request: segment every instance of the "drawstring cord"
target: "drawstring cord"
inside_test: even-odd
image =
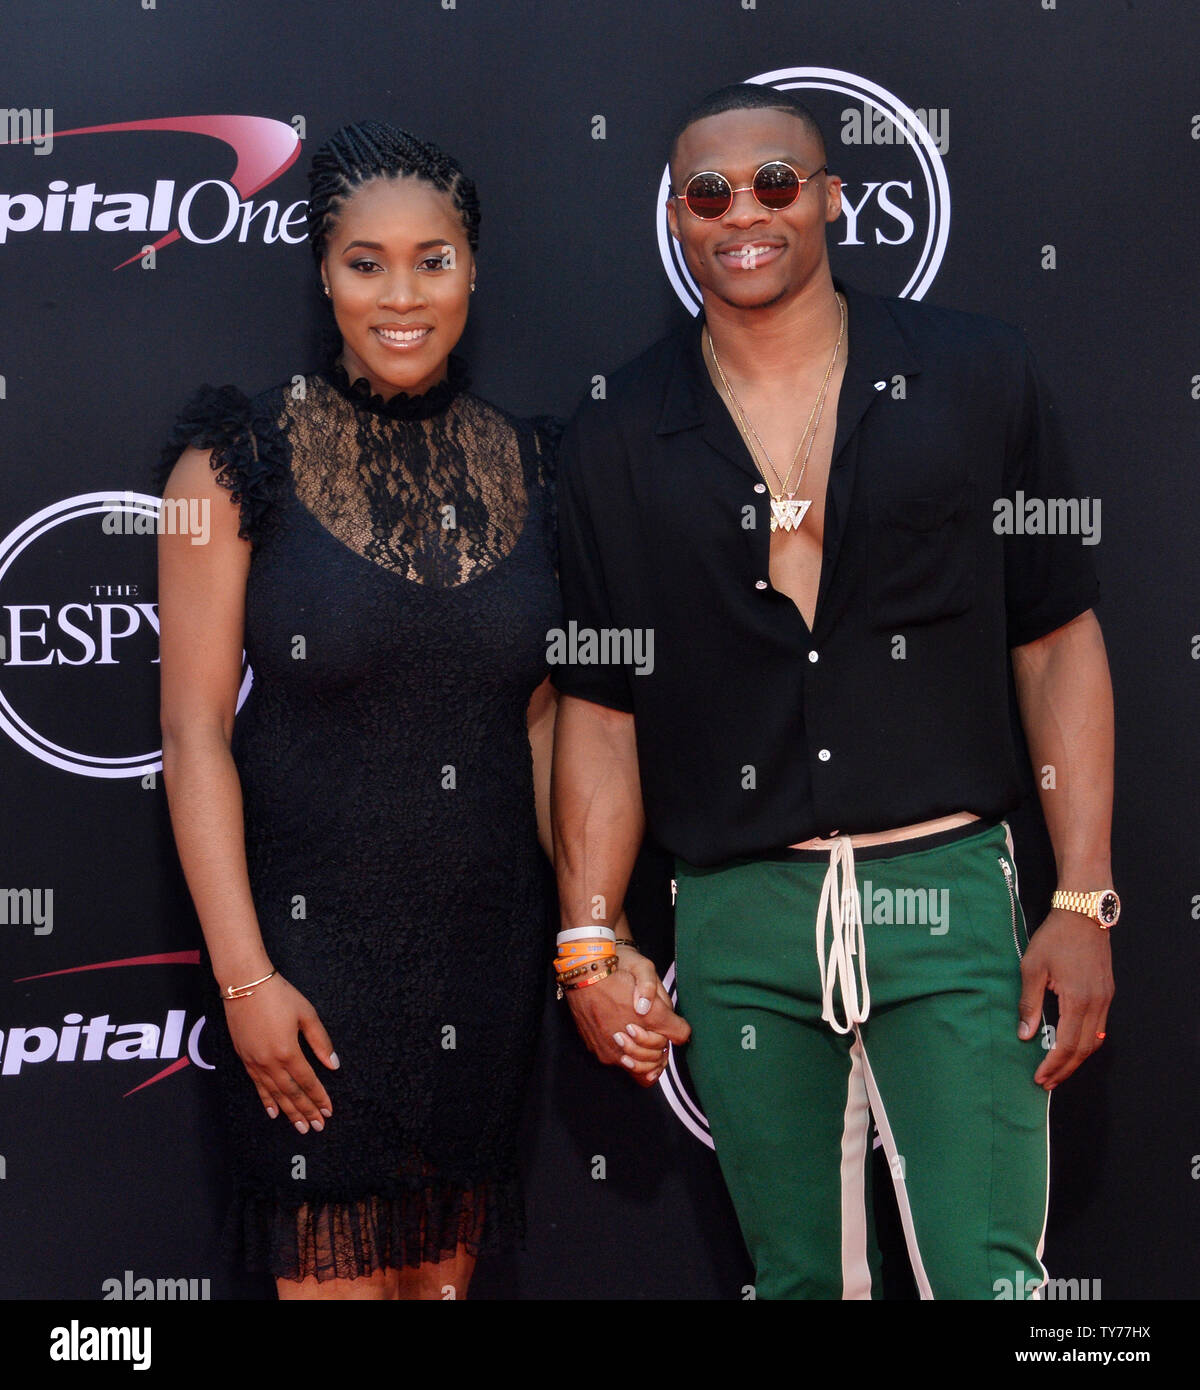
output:
[[[838,1034],[847,1034],[868,1017],[870,1006],[869,988],[866,975],[865,940],[855,872],[854,852],[850,835],[836,836],[830,852],[830,862],[822,888],[816,925],[816,946],[822,990],[822,1017]],[[845,1023],[839,1022],[835,1015],[833,999],[835,984],[840,988]],[[831,917],[831,938],[827,956],[825,938],[827,917]],[[857,977],[852,959],[856,954],[858,958]],[[839,867],[841,871],[840,889],[838,881]]]

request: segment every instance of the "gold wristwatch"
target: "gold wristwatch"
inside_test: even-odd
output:
[[[1117,923],[1121,908],[1120,899],[1114,890],[1106,889],[1086,893],[1058,890],[1052,894],[1051,903],[1052,908],[1078,912],[1095,920],[1102,929],[1108,929]]]

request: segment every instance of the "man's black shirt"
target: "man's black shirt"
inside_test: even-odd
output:
[[[847,300],[849,345],[827,491],[823,561],[812,633],[792,600],[769,584],[770,495],[706,369],[700,350],[701,320],[690,322],[611,377],[605,400],[585,402],[564,434],[559,464],[560,574],[569,639],[551,676],[558,691],[634,714],[647,828],[664,848],[699,867],[769,851],[818,835],[885,830],[965,809],[989,818],[1010,812],[1022,798],[1009,709],[1009,649],[1047,634],[1093,606],[1099,593],[1091,556],[1080,535],[996,534],[996,499],[1045,499],[1078,497],[1036,369],[1020,331],[990,318],[861,293],[838,283]],[[588,662],[587,633],[640,636],[636,665]]]

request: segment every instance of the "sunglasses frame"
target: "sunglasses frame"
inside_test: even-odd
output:
[[[757,169],[751,184],[738,187],[734,187],[726,176],[715,170],[698,171],[689,178],[683,193],[671,193],[670,198],[682,201],[691,215],[702,221],[716,221],[728,214],[739,192],[750,191],[759,205],[772,212],[782,211],[794,204],[809,181],[828,170],[826,164],[804,176],[786,161],[777,159],[766,162]],[[771,207],[760,199],[753,183],[764,170],[773,166],[781,166],[788,169],[798,179],[795,194],[788,203],[776,208]],[[695,211],[687,201],[687,190],[696,179],[706,176],[720,178],[729,189],[729,202],[723,210],[709,217]]]

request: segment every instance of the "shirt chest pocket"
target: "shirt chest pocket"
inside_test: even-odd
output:
[[[975,603],[976,557],[972,526],[973,492],[969,483],[956,483],[923,495],[872,499],[869,511],[867,569],[869,610],[872,626],[892,630],[940,621],[967,611]]]

